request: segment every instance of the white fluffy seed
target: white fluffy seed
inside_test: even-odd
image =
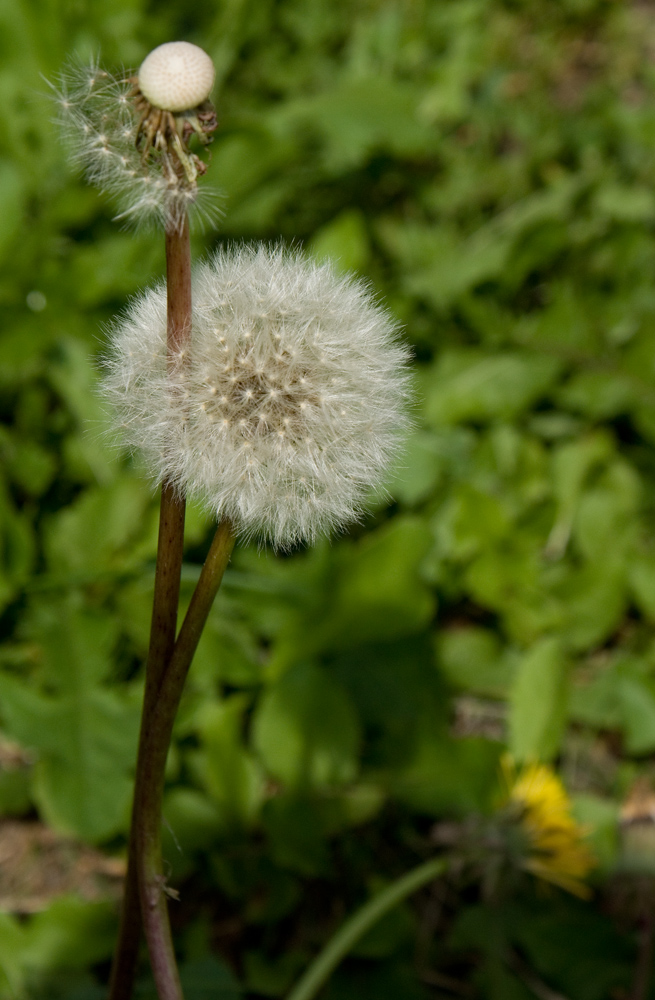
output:
[[[255,245],[222,249],[195,270],[192,336],[185,363],[172,372],[166,362],[166,291],[162,285],[143,294],[115,326],[104,381],[104,395],[115,407],[115,425],[130,448],[140,451],[154,480],[172,482],[182,495],[202,500],[219,518],[228,517],[242,535],[264,539],[283,549],[356,521],[365,508],[369,489],[381,482],[407,428],[408,352],[398,341],[397,326],[364,283],[338,274],[328,263],[317,264],[294,250]],[[243,354],[244,328],[253,329],[248,355]],[[278,350],[281,323],[288,352],[281,359]],[[232,361],[226,365],[220,339],[226,339]],[[307,335],[314,316],[321,320],[311,338]],[[277,304],[282,303],[289,318],[281,321]],[[267,321],[260,320],[262,298],[266,304]],[[208,372],[217,395],[207,393]]]
[[[211,58],[199,46],[183,41],[162,44],[151,52],[142,63],[138,73],[139,88],[148,101],[155,107],[172,112],[179,112],[196,107],[208,98],[214,83],[215,71]]]

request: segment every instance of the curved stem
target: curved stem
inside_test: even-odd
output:
[[[446,868],[446,862],[443,857],[432,859],[413,869],[386,887],[366,903],[342,925],[314,960],[288,996],[286,1000],[312,1000],[323,986],[336,967],[366,932],[383,916],[415,891],[443,874]]]
[[[139,743],[138,760],[142,757],[150,717],[167,664],[173,652],[176,634],[183,547],[185,503],[170,484],[164,483],[162,487],[153,608]],[[180,228],[172,228],[166,232],[167,311],[167,352],[171,363],[189,340],[191,329],[191,267],[189,226],[186,218]],[[135,832],[132,822],[128,848],[128,861],[119,932],[110,978],[109,1000],[129,1000],[133,990],[141,932],[141,917],[137,877]],[[135,804],[142,793],[139,781],[139,767],[137,762],[134,798]]]
[[[157,697],[150,714],[139,767],[133,823],[135,834],[135,851],[141,910],[154,978],[160,1000],[182,1000],[182,992],[176,965],[168,915],[161,851],[161,828],[162,802],[166,760],[176,714],[190,664],[234,546],[234,533],[228,521],[219,524],[165,673],[160,684]]]

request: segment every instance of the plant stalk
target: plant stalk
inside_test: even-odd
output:
[[[342,925],[314,960],[288,996],[286,1000],[312,1000],[324,985],[336,967],[366,932],[389,911],[418,889],[442,875],[446,868],[446,860],[442,857],[432,859],[413,869],[386,887],[366,903]]]
[[[142,918],[155,982],[160,1000],[184,1000],[176,965],[168,915],[161,847],[162,803],[166,761],[175,718],[190,664],[234,546],[234,535],[231,523],[224,521],[219,524],[178,636],[172,656],[160,684],[156,701],[151,710],[141,758],[139,794],[135,799],[134,820],[136,858]]]
[[[141,764],[145,742],[162,678],[173,651],[176,631],[183,549],[185,502],[171,484],[162,484],[159,531],[152,616],[135,783],[134,802],[138,801],[142,791],[143,776]],[[181,227],[168,230],[165,235],[167,290],[167,352],[170,365],[174,364],[190,338],[191,328],[191,263],[188,218]],[[131,825],[128,849],[128,861],[119,932],[110,979],[109,1000],[129,1000],[134,986],[141,932],[141,918],[137,874],[134,820]]]

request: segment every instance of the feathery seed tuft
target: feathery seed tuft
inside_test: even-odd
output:
[[[138,225],[153,224],[179,229],[190,208],[203,220],[214,221],[218,213],[216,192],[196,182],[206,165],[188,149],[188,139],[195,134],[203,145],[211,141],[211,133],[216,126],[215,112],[208,101],[199,102],[199,107],[178,111],[177,107],[164,111],[152,106],[138,87],[139,78],[128,72],[112,74],[95,63],[83,67],[72,62],[61,75],[54,90],[59,112],[59,120],[74,161],[84,172],[88,181],[107,193],[119,204],[118,218]],[[167,43],[197,49],[205,62],[195,70],[192,65],[177,78],[177,95],[182,104],[211,89],[214,70],[208,55],[188,43]],[[148,69],[149,60],[158,53],[158,48],[144,60],[141,69],[156,96],[175,96],[170,86]],[[207,64],[211,65],[211,83]]]
[[[192,338],[186,355],[171,367],[166,357],[166,292],[162,285],[139,296],[115,328],[102,389],[113,405],[116,425],[129,448],[140,452],[155,481],[171,480],[184,496],[200,498],[220,518],[229,517],[241,533],[270,541],[275,547],[286,548],[343,526],[361,516],[369,488],[379,485],[407,427],[408,351],[398,343],[396,322],[374,300],[365,283],[337,274],[330,264],[313,262],[297,252],[257,245],[219,251],[194,271]]]

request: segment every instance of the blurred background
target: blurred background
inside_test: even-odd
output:
[[[158,503],[135,463],[107,445],[103,411],[94,393],[108,322],[141,287],[163,276],[163,237],[121,230],[110,203],[74,175],[58,135],[49,87],[69,58],[135,68],[154,45],[180,38],[200,44],[216,61],[218,122],[208,179],[223,191],[221,223],[192,236],[195,256],[232,239],[283,240],[368,279],[402,324],[415,356],[415,427],[388,492],[349,536],[283,557],[243,546],[236,552],[191,673],[168,763],[166,851],[174,926],[188,1000],[282,997],[343,918],[380,887],[440,850],[449,858],[448,874],[398,909],[365,938],[329,982],[324,1000],[646,1000],[655,996],[651,973],[655,903],[655,411],[655,4],[623,0],[229,0],[196,6],[168,0],[5,0],[0,9],[0,456],[0,999],[95,1000],[103,996],[116,925],[153,582]],[[188,600],[213,529],[205,515],[189,510],[183,591]],[[154,997],[144,961],[139,997]]]

